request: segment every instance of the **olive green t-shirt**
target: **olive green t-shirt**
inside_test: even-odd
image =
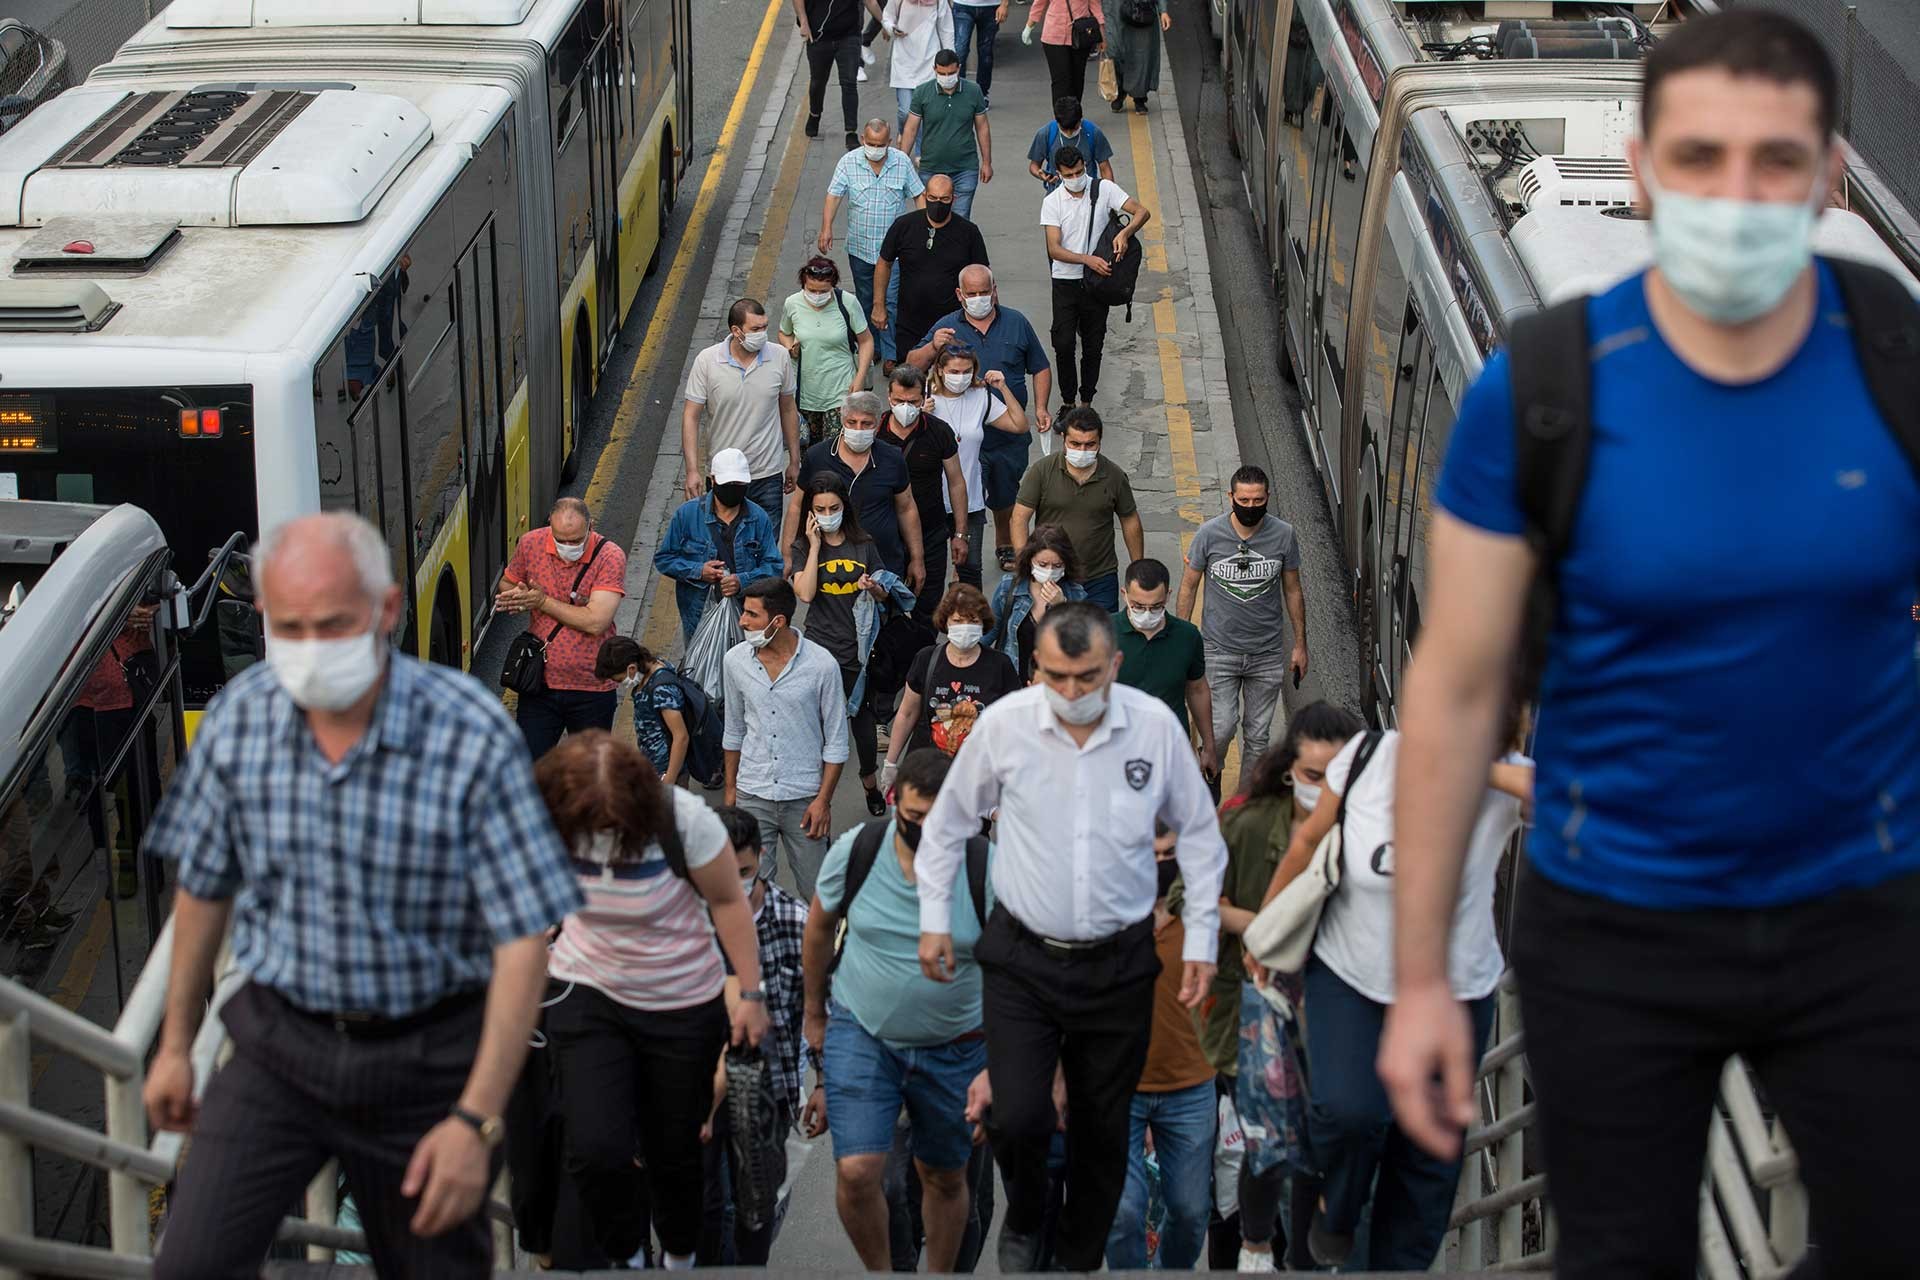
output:
[[[1064,449],[1032,463],[1020,481],[1016,502],[1035,511],[1035,527],[1052,524],[1064,530],[1080,561],[1080,575],[1075,580],[1083,583],[1118,571],[1118,561],[1115,546],[1115,520],[1136,514],[1137,504],[1126,472],[1103,454],[1097,458],[1092,474],[1083,484],[1067,471]]]
[[[1293,805],[1291,794],[1251,801],[1228,814],[1222,826],[1229,857],[1221,893],[1234,906],[1257,912],[1292,835]],[[1215,1069],[1230,1076],[1237,1073],[1241,990],[1245,977],[1240,937],[1221,931],[1216,972],[1200,1034],[1202,1048]]]
[[[921,154],[920,171],[923,177],[938,174],[954,175],[979,170],[980,160],[974,121],[988,110],[985,97],[976,82],[963,78],[952,93],[942,93],[936,80],[928,80],[914,89],[908,111],[921,119],[918,136]]]

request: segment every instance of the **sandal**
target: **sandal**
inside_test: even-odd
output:
[[[996,554],[999,567],[1002,572],[1012,572],[1015,564],[1016,554],[1012,546],[998,546]]]
[[[886,801],[882,792],[874,788],[866,788],[866,803],[868,811],[872,816],[879,817],[884,816],[887,811]]]

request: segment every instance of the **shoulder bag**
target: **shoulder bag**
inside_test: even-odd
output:
[[[1263,966],[1276,972],[1297,973],[1304,969],[1326,903],[1337,890],[1341,880],[1343,831],[1347,800],[1383,738],[1380,731],[1367,732],[1357,753],[1341,798],[1338,819],[1316,847],[1306,868],[1255,916],[1243,935],[1244,946]]]
[[[501,678],[502,687],[524,696],[547,692],[545,677],[545,649],[565,626],[557,621],[544,640],[534,634],[530,626],[511,641],[504,661]],[[569,591],[570,597],[576,593],[608,539],[601,535],[577,574]]]
[[[1070,46],[1077,53],[1090,53],[1104,41],[1100,22],[1093,14],[1091,7],[1093,0],[1089,0],[1088,12],[1078,17],[1073,16],[1071,0],[1067,0],[1067,10],[1070,21]]]

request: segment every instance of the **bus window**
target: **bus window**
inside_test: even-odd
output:
[[[1436,484],[1455,415],[1452,396],[1435,370],[1419,447],[1419,459],[1415,484],[1416,499],[1409,514],[1411,526],[1406,645],[1409,651],[1417,639],[1427,576],[1427,544],[1432,516],[1432,491]]]
[[[466,434],[469,465],[469,581],[472,591],[469,623],[476,623],[485,611],[483,604],[505,558],[505,454],[500,359],[499,306],[493,222],[489,221],[471,246],[461,268],[462,360],[467,415]]]
[[[411,558],[415,568],[428,563],[435,541],[464,488],[463,425],[460,366],[461,351],[456,283],[451,277],[439,292],[445,295],[444,310],[410,339],[406,392],[403,402],[407,432],[407,456],[412,484]],[[419,356],[410,355],[417,345]]]
[[[1293,76],[1296,63],[1300,66],[1302,110],[1283,122],[1280,134],[1281,167],[1287,175],[1283,188],[1285,193],[1286,243],[1292,249],[1288,268],[1290,298],[1296,306],[1305,306],[1308,226],[1311,204],[1311,150],[1317,144],[1325,95],[1324,76],[1303,21],[1296,16],[1289,43],[1287,76]]]

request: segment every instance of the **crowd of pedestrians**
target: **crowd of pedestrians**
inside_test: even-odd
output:
[[[1151,214],[1111,180],[1110,145],[1080,109],[1089,55],[1115,59],[1120,111],[1157,90],[1161,0],[1032,0],[1024,30],[1045,45],[1054,109],[1029,152],[1054,290],[1053,363],[1027,318],[1002,304],[970,202],[993,177],[987,94],[1006,4],[961,0],[793,0],[811,68],[807,133],[817,134],[829,72],[840,71],[848,147],[826,190],[816,255],[780,308],[738,299],[723,340],[695,354],[684,398],[685,493],[654,558],[676,589],[684,662],[613,631],[626,557],[571,497],[518,543],[494,606],[527,619],[514,717],[477,681],[389,648],[404,602],[378,529],[344,513],[285,521],[254,553],[268,655],[214,700],[146,838],[180,866],[167,1016],[146,1088],[156,1127],[194,1132],[155,1270],[162,1277],[254,1276],[281,1217],[328,1158],[338,1159],[383,1276],[478,1275],[491,1249],[483,1198],[506,1163],[520,1243],[556,1267],[760,1265],[779,1257],[788,1134],[830,1138],[839,1222],[867,1269],[971,1270],[990,1246],[1002,1270],[1429,1268],[1447,1228],[1504,961],[1494,924],[1495,884],[1539,794],[1514,942],[1565,1275],[1689,1275],[1708,1107],[1725,1056],[1746,1052],[1794,1137],[1833,1274],[1898,1275],[1884,1238],[1920,1015],[1902,966],[1920,913],[1920,717],[1904,618],[1920,559],[1920,492],[1839,324],[1849,301],[1779,208],[1817,204],[1831,185],[1832,66],[1796,25],[1757,11],[1690,24],[1651,55],[1637,169],[1652,198],[1657,267],[1588,302],[1597,395],[1616,428],[1594,438],[1591,515],[1555,576],[1562,594],[1544,683],[1522,669],[1523,610],[1540,547],[1515,462],[1514,399],[1533,385],[1520,361],[1498,354],[1463,405],[1433,514],[1431,602],[1396,729],[1370,730],[1354,710],[1288,696],[1309,669],[1299,541],[1259,466],[1239,467],[1171,580],[1095,408],[1107,307],[1087,287],[1127,255]],[[1820,412],[1825,443],[1775,430],[1749,470],[1776,508],[1827,513],[1790,530],[1675,500],[1673,415],[1735,443],[1759,396],[1788,424]],[[199,1099],[190,1054],[228,921],[245,986],[224,1008],[235,1051]],[[1759,120],[1757,192],[1718,194],[1698,139]],[[854,122],[872,34],[891,41],[903,120]],[[1773,233],[1738,238],[1746,273],[1685,267],[1674,254],[1737,214]],[[832,801],[851,756],[870,818],[836,832]],[[1864,500],[1808,480],[1861,460],[1880,478]],[[1807,635],[1849,656],[1814,681],[1795,665]],[[849,294],[831,248],[842,202]],[[1529,704],[1548,726],[1530,760]]]

